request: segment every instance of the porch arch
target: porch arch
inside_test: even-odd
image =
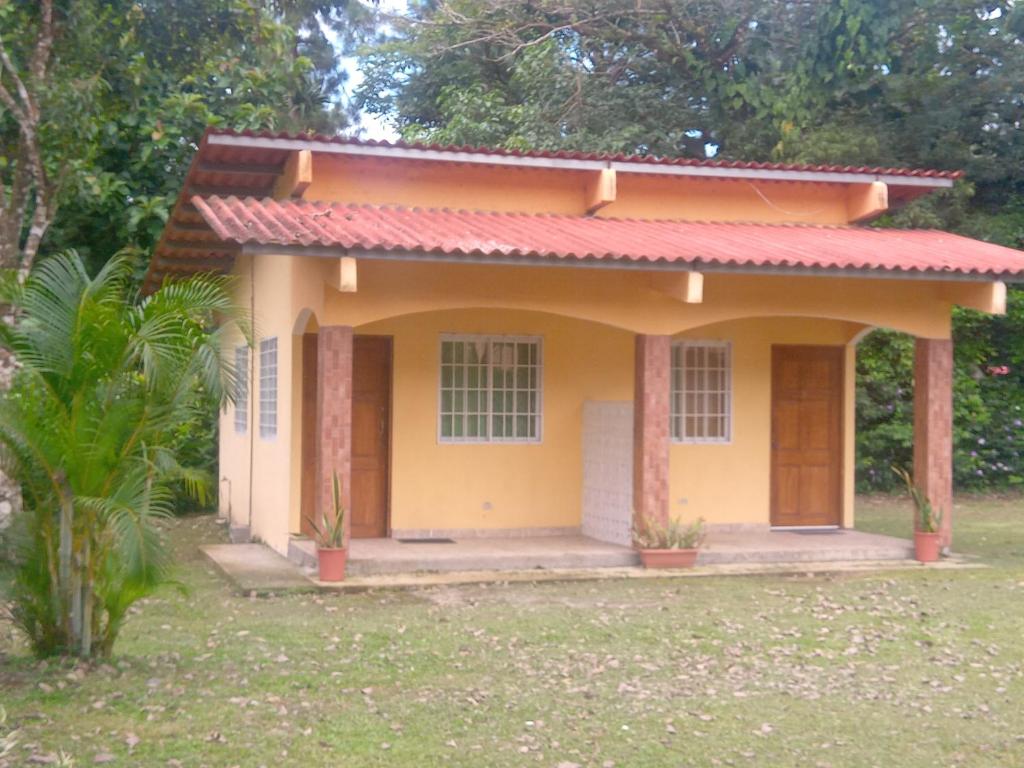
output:
[[[326,325],[344,324],[356,327],[416,313],[453,310],[515,310],[546,313],[593,322],[639,334],[670,335],[710,324],[755,317],[782,317],[823,318],[891,328],[930,338],[948,338],[950,303],[940,297],[941,283],[846,277],[803,277],[722,273],[705,274],[703,301],[689,304],[671,290],[672,273],[648,271],[589,268],[502,266],[471,264],[396,262],[365,260],[359,262],[359,291],[346,294],[328,287],[324,292],[321,320]]]

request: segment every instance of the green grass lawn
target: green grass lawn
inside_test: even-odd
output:
[[[112,663],[85,672],[69,664],[33,662],[9,625],[0,623],[0,697],[19,742],[7,758],[10,766],[64,750],[81,767],[112,756],[114,765],[151,766],[798,766],[1004,766],[1024,764],[1024,503],[1019,498],[963,500],[956,509],[956,548],[993,565],[989,569],[856,574],[834,577],[749,577],[444,588],[423,591],[249,599],[233,595],[196,551],[198,542],[219,539],[221,530],[207,517],[177,521],[171,534],[188,596],[169,589],[141,605],[122,636]],[[866,530],[905,534],[910,514],[903,502],[869,498],[860,503],[860,524]]]

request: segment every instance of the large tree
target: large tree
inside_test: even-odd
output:
[[[847,0],[828,4],[812,0],[666,0],[629,4],[610,0],[450,0],[414,4],[408,17],[394,21],[394,38],[363,53],[365,80],[358,95],[364,108],[391,121],[406,138],[524,148],[572,148],[703,157],[711,151],[723,157],[796,161],[910,165],[966,169],[977,193],[967,188],[936,203],[914,206],[915,221],[978,229],[1011,244],[1019,237],[1024,208],[1019,200],[1024,149],[1019,126],[1024,117],[1024,48],[1020,36],[1024,13],[1011,3],[958,0]],[[992,213],[1014,215],[1000,225],[987,220]]]
[[[123,245],[150,246],[162,227],[200,134],[208,124],[257,129],[336,131],[347,123],[349,108],[338,97],[344,73],[326,29],[341,43],[352,44],[369,26],[370,12],[356,0],[176,0],[14,0],[0,5],[0,265],[26,274],[38,253],[76,247],[94,270]]]
[[[372,13],[357,0],[12,0],[0,3],[0,270],[14,270],[23,281],[38,256],[74,247],[93,273],[121,248],[132,245],[146,253],[160,233],[202,132],[209,125],[256,129],[336,131],[347,123],[351,110],[339,90],[345,78],[337,49],[354,44],[371,27]],[[182,444],[212,462],[212,414],[198,415]],[[18,492],[0,474],[0,527],[18,504]],[[16,366],[8,351],[0,349],[0,389],[7,385]],[[139,275],[147,265],[137,261]]]
[[[807,162],[907,165],[965,170],[968,180],[947,194],[929,196],[885,218],[879,225],[940,227],[1020,248],[1024,241],[1024,9],[1010,0],[649,0],[632,3],[603,0],[442,0],[412,4],[408,16],[394,20],[392,38],[362,53],[366,78],[358,96],[364,108],[389,120],[406,139],[525,148],[602,150],[615,152]],[[957,345],[957,481],[963,484],[1024,483],[1024,387],[1024,291],[1011,289],[1009,316],[995,319],[957,311],[954,328]],[[859,374],[859,452],[862,484],[867,487],[892,483],[889,463],[910,461],[911,345],[884,331],[861,347]]]

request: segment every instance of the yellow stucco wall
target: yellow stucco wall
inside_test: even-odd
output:
[[[582,469],[581,449],[582,413],[584,400],[629,400],[633,392],[633,335],[614,328],[551,315],[517,311],[455,310],[408,316],[355,328],[357,333],[390,335],[394,337],[392,481],[391,526],[398,529],[467,528],[574,527],[580,524]],[[535,444],[455,444],[439,442],[437,436],[440,335],[447,332],[463,334],[497,334],[541,336],[543,341],[543,440]]]
[[[392,472],[392,526],[396,528],[557,527],[579,525],[581,489],[581,411],[586,399],[629,401],[632,396],[634,334],[647,333],[729,338],[733,343],[735,379],[734,438],[732,445],[675,445],[671,453],[671,509],[688,517],[702,515],[712,522],[767,523],[770,343],[848,343],[863,326],[884,326],[938,338],[948,336],[952,284],[840,278],[707,275],[703,304],[685,304],[658,289],[665,275],[619,270],[440,264],[360,260],[358,292],[342,294],[330,286],[338,261],[311,257],[262,255],[236,260],[238,301],[252,306],[257,338],[278,337],[278,435],[270,440],[258,436],[259,371],[257,346],[250,395],[252,411],[248,436],[235,435],[231,407],[222,416],[221,473],[234,525],[251,523],[254,536],[285,552],[289,534],[299,530],[301,415],[301,362],[297,340],[307,325],[352,325],[358,333],[392,334],[395,340],[394,449]],[[438,445],[436,435],[438,342],[441,332],[543,335],[545,344],[544,441],[541,445]],[[848,348],[844,521],[852,525],[852,347]],[[252,502],[247,497],[249,439],[253,457]],[[733,487],[740,472],[746,481],[723,501],[721,487]],[[250,296],[248,273],[254,269],[254,288]]]
[[[250,458],[253,418],[255,413],[251,390],[247,404],[247,427],[244,433],[237,433],[235,426],[235,411],[241,404],[232,404],[222,409],[219,419],[218,504],[221,517],[226,518],[232,526],[248,526],[250,490]],[[235,297],[240,305],[247,306],[250,287],[248,259],[240,259],[235,270]],[[222,353],[232,366],[235,361],[235,350],[238,345],[247,343],[237,326],[232,325],[227,328],[223,340]],[[250,377],[254,352],[250,349],[250,371],[245,374]]]
[[[956,287],[935,281],[908,281],[877,279],[714,274],[706,274],[702,304],[686,304],[657,288],[672,283],[669,273],[592,268],[504,266],[393,261],[358,260],[359,290],[355,293],[328,292],[317,297],[325,306],[321,324],[360,325],[410,313],[459,308],[526,309],[585,319],[640,333],[671,335],[695,327],[747,317],[795,316],[841,320],[900,330],[924,337],[948,338],[952,303],[948,293]],[[323,261],[307,257],[311,272],[328,268]]]
[[[359,261],[359,292],[343,295],[329,285],[338,263],[333,259],[264,255],[236,260],[239,303],[252,304],[256,336],[248,434],[236,435],[230,406],[222,416],[221,467],[222,510],[236,526],[251,523],[254,536],[285,552],[289,534],[299,530],[300,424],[301,361],[297,339],[307,325],[352,324],[358,333],[391,334],[395,339],[394,424],[391,525],[396,528],[479,528],[579,526],[581,498],[581,412],[586,399],[627,401],[632,397],[633,341],[635,332],[729,339],[733,345],[734,385],[733,442],[728,445],[672,445],[670,498],[673,511],[689,519],[700,514],[713,523],[764,523],[768,522],[770,345],[774,343],[846,344],[847,354],[844,468],[844,524],[853,524],[853,339],[864,326],[884,326],[938,338],[948,336],[950,302],[955,300],[955,284],[861,279],[707,275],[703,304],[687,305],[658,290],[663,275],[628,271]],[[539,445],[439,445],[436,438],[438,342],[441,332],[529,334],[544,337],[544,442]],[[278,435],[273,439],[259,438],[259,338],[278,337]],[[253,461],[251,505],[248,469],[249,450]],[[251,268],[255,279],[251,297],[248,276]]]
[[[678,338],[727,341],[731,344],[733,397],[732,433],[730,442],[719,444],[673,443],[670,454],[670,512],[687,520],[702,516],[711,524],[770,524],[771,350],[773,344],[802,344],[846,346],[864,327],[853,323],[792,318],[754,318],[712,325],[680,334]],[[853,524],[852,474],[853,438],[852,430],[854,369],[848,354],[845,370],[844,413],[844,452],[852,460],[844,462],[843,520],[845,525]]]

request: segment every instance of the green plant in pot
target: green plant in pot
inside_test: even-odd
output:
[[[327,582],[335,582],[344,580],[347,558],[347,549],[345,545],[345,511],[341,501],[340,481],[336,472],[332,476],[332,513],[323,512],[319,523],[311,518],[307,518],[313,532],[317,550],[319,573],[319,580]]]
[[[915,485],[909,472],[904,468],[893,466],[894,473],[903,481],[907,488],[915,509],[915,525],[914,536],[915,558],[921,562],[936,562],[939,558],[941,547],[941,535],[940,530],[942,518],[942,511],[934,508],[931,502],[921,489]]]
[[[689,524],[685,524],[677,518],[671,518],[664,522],[646,519],[634,527],[633,534],[634,544],[639,552],[642,564],[647,568],[690,568],[695,565],[699,550],[706,538],[705,522],[702,517]]]

